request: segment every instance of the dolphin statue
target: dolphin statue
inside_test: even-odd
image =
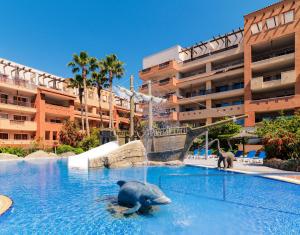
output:
[[[123,206],[130,208],[124,212],[123,215],[129,215],[141,210],[149,208],[155,205],[163,205],[171,203],[171,200],[155,185],[147,183],[143,183],[138,181],[118,181],[117,183],[120,187],[118,195],[118,205]]]

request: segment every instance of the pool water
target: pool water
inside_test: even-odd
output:
[[[165,194],[172,199],[172,203],[161,207],[152,213],[144,215],[136,215],[125,218],[112,216],[107,209],[107,202],[104,198],[117,195],[119,187],[115,184],[119,180],[143,180],[144,174],[144,168],[118,169],[113,170],[103,169],[97,169],[86,172],[67,169],[67,160],[37,160],[33,161],[11,162],[0,163],[0,193],[11,197],[14,202],[13,208],[0,218],[0,234],[162,234],[300,234],[300,186],[273,180],[239,174],[226,173],[218,170],[193,167],[149,167],[147,171],[147,178],[149,182],[160,185]]]

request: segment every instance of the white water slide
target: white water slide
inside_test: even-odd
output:
[[[101,158],[112,152],[120,147],[117,141],[113,141],[108,143],[107,143],[98,147],[97,147],[85,152],[78,155],[72,156],[68,158],[68,167],[71,168],[88,169],[89,167],[89,160]]]

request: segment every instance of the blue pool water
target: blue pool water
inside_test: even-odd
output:
[[[149,215],[138,215],[126,218],[113,217],[107,210],[107,202],[101,199],[118,194],[118,186],[114,183],[120,179],[131,180],[143,180],[143,168],[123,169],[110,170],[104,169],[91,170],[87,173],[80,171],[68,170],[66,160],[41,160],[37,161],[0,163],[0,193],[10,196],[14,202],[13,208],[0,218],[0,234],[161,234],[300,234],[300,186],[273,180],[239,174],[226,173],[211,169],[191,167],[149,167],[147,173],[148,181],[160,185],[167,196],[172,199],[172,204],[161,207]]]

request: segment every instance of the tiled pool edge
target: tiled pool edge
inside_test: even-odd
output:
[[[0,195],[0,217],[6,212],[10,209],[13,203],[11,199],[9,197],[2,195]]]
[[[260,176],[262,177],[271,179],[295,184],[300,185],[300,180],[298,180],[290,178],[278,176],[274,176],[270,175],[267,176],[265,175]],[[247,171],[232,169],[220,169],[218,170],[234,172],[238,173],[247,174],[260,174],[260,172],[255,172]],[[219,169],[216,167],[208,166],[200,164],[185,164],[186,166],[201,167],[215,169]],[[275,172],[274,174],[276,174]]]

